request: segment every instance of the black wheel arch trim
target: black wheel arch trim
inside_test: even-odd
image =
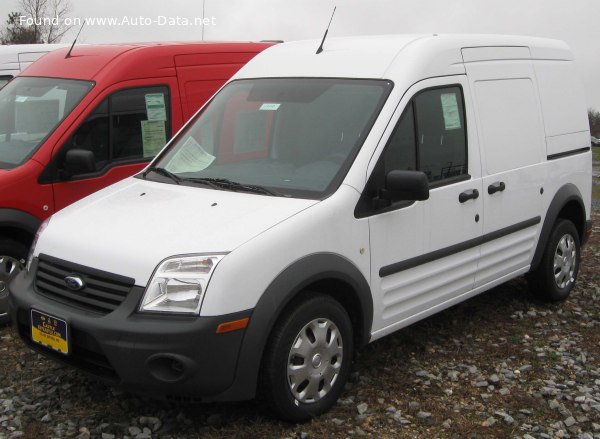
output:
[[[270,333],[281,313],[289,303],[310,285],[318,281],[333,280],[345,282],[353,288],[362,309],[361,339],[359,340],[357,348],[369,342],[373,316],[373,300],[368,282],[357,267],[346,258],[332,253],[318,253],[306,256],[287,267],[272,281],[260,298],[252,313],[239,354],[235,379],[231,387],[219,396],[220,400],[233,399],[238,400],[255,398],[263,354]]]
[[[26,212],[20,210],[7,208],[0,208],[0,228],[5,227],[13,228],[21,230],[29,234],[33,237],[35,234],[41,222],[38,218]]]
[[[530,270],[533,271],[538,267],[549,239],[552,230],[560,212],[567,203],[574,201],[578,203],[583,213],[583,224],[575,224],[577,231],[584,230],[587,224],[585,206],[580,192],[574,184],[568,183],[561,187],[556,193],[549,206],[544,219],[537,246],[532,261]],[[583,245],[585,237],[580,235],[580,244]]]

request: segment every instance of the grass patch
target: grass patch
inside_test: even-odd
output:
[[[600,161],[600,147],[592,147],[593,162],[594,161]]]

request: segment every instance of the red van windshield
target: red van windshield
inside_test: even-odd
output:
[[[48,136],[85,96],[93,86],[93,82],[52,78],[22,77],[17,77],[0,90],[0,168],[10,169],[23,164],[41,145]]]

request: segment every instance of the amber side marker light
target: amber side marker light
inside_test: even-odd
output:
[[[219,334],[230,332],[247,328],[249,321],[249,317],[243,319],[222,323],[216,328],[216,333]]]

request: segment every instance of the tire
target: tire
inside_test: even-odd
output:
[[[554,226],[539,266],[529,277],[530,288],[537,298],[547,301],[562,301],[568,298],[577,278],[580,260],[580,243],[578,231],[570,220],[559,219]]]
[[[287,421],[300,422],[309,420],[329,410],[336,402],[343,389],[349,374],[353,357],[353,334],[351,322],[347,313],[340,303],[328,296],[319,294],[302,301],[293,303],[279,319],[273,330],[263,359],[259,393],[264,396],[277,416]]]
[[[28,247],[24,244],[18,241],[8,238],[2,238],[0,241],[0,326],[4,326],[10,322],[10,318],[8,314],[8,283],[24,268],[26,259],[29,251]]]

